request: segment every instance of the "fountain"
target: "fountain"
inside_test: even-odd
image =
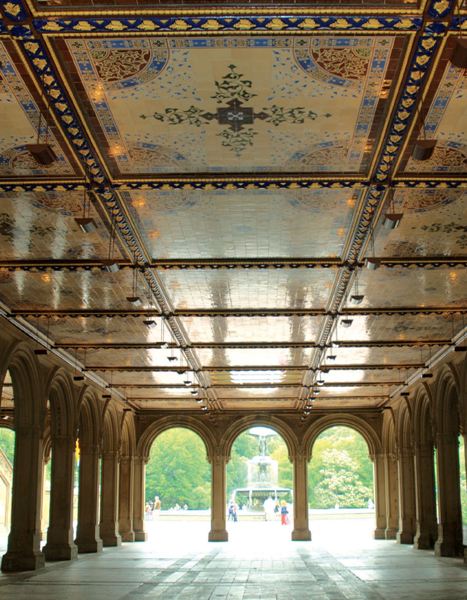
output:
[[[268,455],[268,438],[277,435],[274,431],[264,427],[256,427],[249,430],[249,434],[258,438],[259,455],[247,460],[248,475],[247,478],[247,486],[244,488],[238,488],[233,491],[232,499],[239,506],[240,510],[259,512],[264,510],[264,502],[270,497],[276,502],[280,502],[284,500],[288,503],[292,503],[292,490],[289,488],[283,488],[278,485],[278,462]]]

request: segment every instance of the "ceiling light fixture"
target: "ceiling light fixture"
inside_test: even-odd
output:
[[[93,218],[89,216],[90,209],[91,205],[91,201],[88,192],[86,188],[86,181],[83,190],[83,213],[81,217],[76,217],[75,221],[82,231],[84,233],[90,233],[96,230],[97,227]]]
[[[155,328],[157,325],[156,321],[151,319],[145,319],[147,320],[143,320],[143,324],[149,328]]]
[[[367,269],[371,270],[375,270],[379,268],[380,266],[380,260],[376,258],[372,257],[366,257],[365,260],[365,265]]]
[[[136,264],[133,269],[132,278],[132,291],[131,295],[127,296],[126,299],[127,301],[135,306],[141,306],[142,304],[141,298],[138,294],[138,269]],[[136,255],[133,260],[136,262]]]
[[[425,161],[430,159],[433,154],[437,141],[436,139],[427,139],[426,134],[426,129],[424,120],[422,120],[421,126],[421,130],[423,137],[422,139],[417,139],[413,147],[412,154],[412,158],[417,161]],[[417,118],[421,119],[421,106],[419,105],[417,109]]]
[[[114,273],[118,272],[120,268],[118,264],[113,257],[115,245],[115,238],[116,234],[115,225],[115,216],[112,216],[111,229],[109,240],[108,254],[108,258],[103,262],[103,266],[104,270],[110,273]]]
[[[358,266],[355,271],[355,281],[354,292],[350,297],[350,303],[354,304],[355,305],[359,305],[363,302],[364,296],[364,295],[359,292],[358,271]]]
[[[385,214],[383,222],[383,227],[390,230],[394,229],[398,227],[403,217],[403,213],[399,212],[395,212],[394,201],[394,189],[390,189],[388,198],[389,210]]]
[[[353,321],[353,319],[348,318],[344,318],[343,320],[342,318],[340,322],[343,327],[348,328],[352,325]]]
[[[37,163],[44,166],[49,166],[57,160],[57,156],[51,145],[48,142],[48,123],[45,119],[45,137],[44,142],[40,142],[41,129],[42,123],[42,113],[39,106],[38,108],[39,112],[39,121],[37,131],[37,138],[36,143],[30,144],[26,144],[26,148],[29,153],[36,162]]]

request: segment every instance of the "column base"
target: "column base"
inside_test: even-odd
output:
[[[374,539],[386,539],[386,530],[382,528],[376,528],[374,532]]]
[[[101,539],[97,539],[99,540],[95,540],[83,541],[75,540],[78,549],[78,553],[97,553],[102,552],[103,548],[103,543]]]
[[[413,533],[405,531],[399,531],[397,532],[397,536],[396,538],[398,543],[402,544],[406,544],[410,545],[413,544],[414,537]]]
[[[45,560],[50,561],[57,561],[72,560],[77,558],[78,554],[78,547],[74,544],[53,545],[47,544],[43,549]]]
[[[134,542],[135,540],[135,532],[131,531],[127,531],[129,532],[121,532],[121,538],[122,542]]]
[[[114,534],[116,535],[103,535],[102,538],[103,546],[106,547],[113,547],[120,546],[122,542],[121,536],[118,534]]]
[[[433,549],[436,540],[433,534],[427,533],[417,533],[414,539],[414,548],[418,549],[425,550]]]
[[[311,541],[312,538],[311,533],[309,529],[294,529],[292,532],[291,536],[291,540],[294,541]]]
[[[144,531],[135,531],[134,534],[134,541],[137,542],[143,542],[147,541],[147,533]]]
[[[209,542],[221,542],[228,541],[228,532],[224,529],[222,530],[212,530],[209,532],[208,539]]]
[[[36,570],[45,567],[45,558],[42,552],[36,552],[28,555],[15,551],[13,552],[7,552],[2,558],[1,570],[4,572],[15,572]]]
[[[385,531],[385,539],[389,540],[396,539],[397,535],[397,529],[393,528],[387,528]]]
[[[461,546],[454,544],[456,543],[446,542],[441,540],[436,542],[434,546],[434,550],[435,556],[454,557],[465,557],[465,549]]]

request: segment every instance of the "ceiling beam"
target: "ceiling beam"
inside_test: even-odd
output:
[[[143,270],[147,268],[161,270],[240,269],[300,269],[325,268],[364,267],[364,261],[343,260],[335,257],[262,257],[257,258],[208,258],[151,260],[143,264],[135,264],[128,260],[115,260],[121,269],[134,269]],[[86,270],[105,271],[104,258],[100,259],[38,259],[16,260],[0,260],[0,268],[12,271],[32,271],[36,270],[67,271],[77,271]],[[380,266],[390,268],[406,268],[467,267],[467,257],[459,255],[447,256],[432,255],[420,257],[416,256],[404,257],[375,257]]]
[[[197,349],[218,349],[222,350],[237,349],[291,349],[330,348],[330,345],[324,346],[319,346],[315,342],[307,341],[301,342],[231,342],[215,343],[211,342],[201,343],[194,343],[190,346]],[[339,348],[376,348],[440,346],[451,345],[451,339],[442,339],[432,340],[403,340],[341,341],[337,343]],[[54,348],[72,349],[83,350],[87,349],[110,350],[158,349],[162,348],[162,342],[150,343],[133,343],[101,342],[98,341],[94,342],[67,342],[54,344]],[[176,348],[180,346],[173,343],[169,343],[169,348]]]
[[[191,368],[184,366],[148,366],[144,365],[140,366],[110,365],[101,366],[97,365],[87,365],[84,370],[99,371],[132,372],[157,372],[180,373],[189,373],[193,372]],[[301,371],[309,369],[307,365],[297,365],[279,366],[275,365],[249,366],[236,365],[234,366],[202,366],[202,371],[213,372],[217,372],[248,371],[255,372],[272,371]],[[341,365],[329,365],[323,366],[319,369],[323,372],[331,371],[354,370],[390,370],[420,368],[425,365],[422,363],[404,363],[402,364],[376,364],[354,365],[347,364]]]

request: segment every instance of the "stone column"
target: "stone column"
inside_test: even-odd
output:
[[[307,471],[308,463],[306,455],[303,449],[299,449],[295,454],[293,461],[294,498],[293,508],[294,510],[294,527],[291,538],[294,541],[311,541],[311,533],[309,529],[308,500],[307,477]]]
[[[385,539],[386,526],[387,522],[386,498],[385,481],[385,455],[381,454],[377,454],[372,457],[373,462],[374,482],[375,511],[376,523],[374,534],[374,539]]]
[[[99,508],[99,450],[98,446],[80,446],[80,453],[79,486],[78,509],[78,516],[77,533],[75,543],[77,544],[79,553],[86,553],[101,552],[103,544],[99,534],[98,520]]]
[[[209,541],[228,541],[228,533],[226,529],[226,465],[227,461],[225,456],[218,450],[211,459],[212,476],[211,481],[211,529],[208,538]]]
[[[412,544],[414,539],[415,531],[415,490],[414,467],[414,458],[413,451],[408,448],[404,448],[399,451],[398,462],[399,488],[399,529],[397,533],[397,541],[402,544]]]
[[[13,473],[12,513],[7,552],[2,559],[2,570],[7,572],[33,570],[43,567],[45,562],[44,556],[40,549],[41,533],[41,504],[43,478],[42,473],[43,442],[40,427],[22,427],[17,428],[15,432],[15,455]]]
[[[416,532],[414,540],[414,546],[419,549],[432,549],[437,539],[436,502],[435,491],[433,445],[429,444],[416,444],[415,449],[415,470],[416,492]]]
[[[119,504],[119,532],[123,542],[135,542],[135,534],[133,530],[133,501],[134,491],[133,493],[134,480],[133,457],[129,456],[122,456],[120,460]]]
[[[439,522],[438,527],[438,538],[435,544],[435,554],[439,556],[463,556],[462,513],[461,515],[458,446],[457,434],[437,434],[436,439],[437,445]]]
[[[398,483],[397,460],[395,454],[390,453],[384,455],[385,481],[385,496],[386,522],[385,539],[396,539],[398,529],[399,517]]]
[[[52,463],[50,509],[50,517],[47,535],[47,543],[43,550],[46,560],[70,560],[77,557],[78,550],[73,541],[73,502],[75,451],[75,440],[73,436],[57,436],[52,439]]]
[[[104,546],[119,546],[121,543],[121,538],[118,532],[118,511],[119,489],[119,453],[115,451],[103,452],[102,459],[101,501],[100,533]]]
[[[139,456],[135,456],[133,462],[134,471],[133,498],[133,529],[135,538],[135,541],[146,541],[147,537],[144,526],[145,508],[145,460]]]

